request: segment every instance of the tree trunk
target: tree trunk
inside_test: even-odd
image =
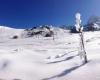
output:
[[[82,59],[83,59],[83,63],[87,63],[87,57],[85,49],[83,36],[83,32],[81,32],[79,33],[80,37],[80,52],[81,50],[80,54]]]

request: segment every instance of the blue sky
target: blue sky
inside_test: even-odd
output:
[[[75,20],[74,16],[76,12],[80,12],[82,15],[82,24],[86,24],[87,21],[90,16],[95,15],[100,16],[100,0],[0,0],[0,25],[2,25],[18,28],[26,28],[31,27],[37,25],[47,24],[50,25],[50,24],[55,25],[73,25],[75,24]]]

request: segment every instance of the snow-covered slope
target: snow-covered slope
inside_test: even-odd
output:
[[[0,37],[5,38],[9,38],[15,35],[19,35],[17,36],[21,35],[21,34],[23,30],[24,29],[16,29],[4,26],[0,26]]]
[[[99,71],[100,63],[100,57],[99,59],[100,53],[100,32],[88,32],[84,33],[85,38],[86,50],[88,58],[88,63],[84,65],[81,65],[81,60],[78,54],[79,40],[78,41],[79,37],[78,34],[72,34],[68,33],[68,31],[62,29],[56,28],[55,29],[56,33],[57,31],[57,35],[53,36],[55,37],[54,41],[52,37],[39,37],[41,38],[33,37],[28,38],[10,39],[11,38],[7,39],[6,38],[2,39],[3,34],[0,34],[1,35],[0,38],[0,79],[3,80],[3,79],[6,80],[81,80],[100,80],[100,69]],[[13,32],[13,29],[10,29],[10,32]],[[20,33],[20,30],[18,30],[19,32],[17,33]],[[6,33],[5,33],[6,35],[8,34]],[[57,29],[59,30],[56,30]]]

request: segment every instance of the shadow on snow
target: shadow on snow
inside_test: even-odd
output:
[[[50,62],[46,64],[58,63],[61,62],[72,59],[77,56],[79,55],[77,54],[78,55],[67,57],[66,59],[58,61]]]
[[[86,64],[80,64],[82,65],[72,67],[68,69],[63,71],[62,73],[55,75],[51,77],[42,79],[43,80],[48,80],[53,79],[59,77],[57,78],[62,77],[66,75],[79,68],[83,66],[84,65]]]

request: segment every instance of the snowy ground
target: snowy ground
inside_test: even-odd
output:
[[[7,37],[3,37],[2,33],[1,35],[0,33],[0,80],[81,80],[100,80],[100,39],[100,32],[88,32],[84,33],[85,38],[86,50],[88,58],[88,63],[84,65],[81,65],[81,60],[78,54],[79,40],[78,42],[79,37],[78,34],[71,34],[67,32],[69,31],[59,30],[57,36],[55,36],[55,40],[54,41],[52,37],[50,38],[45,38],[41,37],[37,38],[38,37],[27,38],[11,39]],[[6,36],[8,35],[5,32]]]

